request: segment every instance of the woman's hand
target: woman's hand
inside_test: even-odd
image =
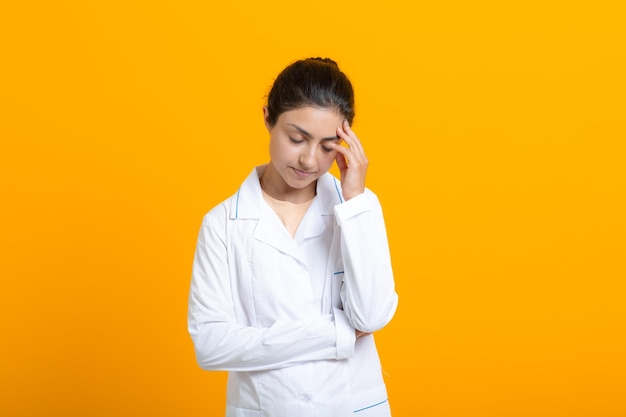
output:
[[[336,160],[340,173],[340,178],[343,197],[347,201],[365,191],[365,180],[368,164],[368,160],[364,153],[363,148],[358,138],[351,129],[347,120],[344,120],[342,126],[337,129],[337,134],[349,147],[345,147],[338,144],[333,144],[332,147],[337,151]]]

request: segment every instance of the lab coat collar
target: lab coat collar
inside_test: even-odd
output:
[[[254,168],[245,180],[231,202],[230,219],[258,219],[262,217],[263,212],[262,207],[266,204],[263,199],[262,191],[260,186],[259,175],[265,169],[265,165]],[[316,211],[323,216],[326,215],[334,215],[334,206],[343,202],[340,182],[331,173],[326,173],[318,179],[316,190],[317,194],[311,208],[316,209],[308,211]]]
[[[255,168],[248,176],[232,200],[230,219],[259,219],[258,223],[254,233],[254,238],[274,247],[279,250],[300,261],[304,259],[299,249],[299,243],[307,239],[317,237],[323,233],[327,225],[326,216],[334,216],[334,206],[342,202],[340,182],[328,172],[319,178],[317,184],[317,194],[301,223],[294,238],[292,238],[264,200],[260,186],[259,175],[265,167],[261,166]]]

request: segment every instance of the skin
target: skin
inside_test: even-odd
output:
[[[268,109],[264,107],[265,124],[270,136],[270,161],[261,179],[261,187],[274,198],[295,203],[307,201],[315,196],[317,179],[329,170],[335,160],[339,169],[343,196],[347,201],[364,192],[368,162],[361,143],[342,114],[332,109],[306,106],[281,113],[273,127],[268,121]]]
[[[264,107],[265,124],[270,136],[270,161],[261,178],[261,188],[275,199],[297,203],[308,201],[315,196],[317,179],[329,170],[335,160],[338,165],[344,200],[348,201],[365,191],[365,180],[368,163],[361,143],[342,114],[332,109],[306,106],[281,113],[275,124],[271,125],[268,121],[268,109]],[[356,338],[370,334],[355,329]],[[348,146],[342,146],[342,142]]]

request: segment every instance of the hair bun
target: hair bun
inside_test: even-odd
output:
[[[338,64],[330,58],[310,57],[292,63],[281,71],[276,78],[268,96],[267,107],[267,121],[270,126],[274,126],[281,114],[287,111],[307,106],[333,110],[340,114],[352,124],[354,116],[354,94],[352,86],[348,78],[339,68]]]
[[[329,58],[316,57],[309,58],[309,60],[311,60],[333,65],[333,66],[338,67],[338,64],[333,60]]]

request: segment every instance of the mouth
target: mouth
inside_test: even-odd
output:
[[[302,179],[308,178],[314,175],[314,172],[305,171],[297,169],[292,167],[292,169],[298,178],[304,178]]]

